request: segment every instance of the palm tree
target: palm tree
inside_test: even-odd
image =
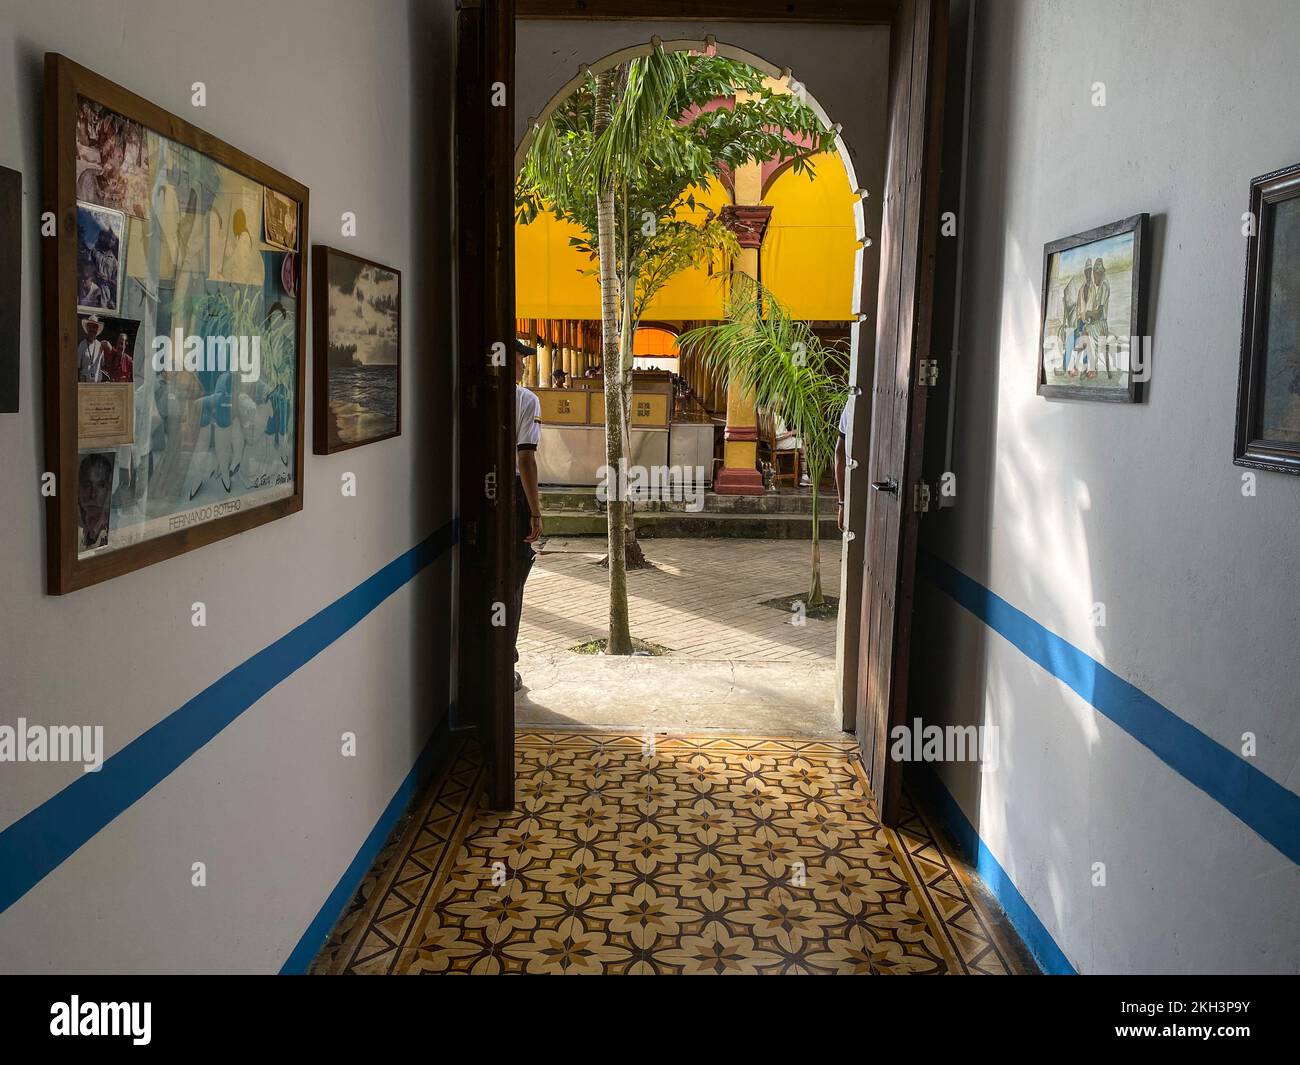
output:
[[[679,338],[680,349],[698,354],[715,373],[733,375],[753,394],[756,407],[771,410],[782,418],[801,441],[812,487],[812,541],[811,572],[807,603],[808,610],[825,605],[820,572],[819,485],[834,453],[839,416],[846,398],[843,385],[848,355],[837,346],[823,344],[807,324],[796,320],[761,284],[738,271],[728,276],[727,320],[686,331]]]

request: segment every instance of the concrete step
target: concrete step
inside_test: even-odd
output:
[[[759,514],[754,513],[647,511],[638,508],[635,519],[638,538],[684,537],[682,538],[812,539],[812,522],[810,515],[783,513]],[[602,513],[578,510],[554,510],[544,507],[544,532],[547,537],[574,536],[604,536],[606,532],[606,516]],[[824,540],[840,539],[833,504],[820,515],[820,537]]]
[[[785,514],[810,515],[812,499],[810,494],[789,492],[767,493],[761,496],[722,495],[712,492],[705,492],[703,513],[738,514]],[[604,505],[596,497],[595,490],[591,488],[541,488],[542,513],[588,512],[604,514]],[[636,500],[636,513],[699,513],[688,510],[689,503],[685,500]],[[820,498],[819,509],[834,518],[835,495],[823,493]]]

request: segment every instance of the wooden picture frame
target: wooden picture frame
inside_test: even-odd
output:
[[[191,510],[144,517],[151,508],[147,500],[138,507],[141,528],[121,541],[87,551],[85,535],[79,544],[79,470],[86,476],[78,449],[101,456],[91,445],[80,449],[78,433],[78,199],[85,199],[79,180],[77,135],[81,100],[97,114],[109,113],[120,127],[143,127],[143,138],[176,161],[206,160],[204,174],[231,174],[251,191],[270,187],[300,204],[299,242],[307,240],[309,193],[305,186],[125,88],[57,53],[45,54],[45,86],[43,208],[57,219],[57,234],[42,241],[47,467],[55,476],[56,489],[47,500],[47,584],[50,594],[63,594],[107,580],[243,532],[303,509],[303,432],[306,302],[299,297],[292,312],[281,303],[280,330],[294,334],[279,351],[278,364],[294,378],[285,388],[277,381],[270,402],[274,405],[278,471],[272,493],[231,496],[228,501],[194,505]],[[144,227],[165,225],[150,212],[146,186],[144,199],[137,189],[126,208]],[[179,210],[194,217],[193,227],[213,225],[210,217],[190,199]],[[139,363],[146,363],[154,336],[141,334],[138,346]],[[215,267],[206,234],[202,243],[205,279]],[[198,493],[180,492],[174,498],[191,503],[209,491],[204,483]],[[228,407],[237,406],[236,388],[227,381],[223,395]],[[102,459],[86,464],[103,477]],[[251,484],[250,494],[271,482],[269,478]],[[273,316],[269,310],[258,323],[259,331]],[[138,469],[131,465],[131,481],[134,489]],[[254,263],[265,262],[254,248]],[[148,173],[147,163],[134,173]],[[117,253],[130,258],[126,246]],[[293,431],[291,454],[287,435]],[[135,431],[149,432],[148,423]]]
[[[401,434],[401,369],[402,347],[401,270],[331,247],[314,244],[312,251],[313,392],[313,454],[331,454],[397,437]],[[355,285],[362,278],[371,278],[370,292],[356,294],[368,317],[390,313],[394,319],[391,330],[354,337],[350,356],[357,371],[379,376],[356,385],[354,395],[336,405],[331,396],[331,386],[340,370],[340,345],[335,344],[336,338],[346,347],[348,336],[335,337],[330,327],[331,268],[352,267],[347,280]],[[385,356],[372,350],[360,360],[356,345],[362,340],[373,347],[378,343],[395,352],[394,362],[381,361]],[[386,288],[395,283],[394,311],[387,311],[388,293],[381,292],[378,307],[373,299],[376,283]],[[350,410],[349,427],[340,427],[339,418],[343,406]],[[391,366],[393,374],[381,373]],[[331,350],[336,358],[331,366]],[[346,298],[354,296],[350,289]]]
[[[1300,163],[1257,177],[1251,181],[1249,211],[1255,227],[1248,237],[1234,451],[1234,465],[1300,475],[1300,331],[1300,320],[1294,294],[1287,303],[1274,308],[1274,297],[1295,293],[1300,271],[1297,238],[1300,234]],[[1289,265],[1274,259],[1279,250],[1288,255],[1291,274],[1281,293],[1274,290],[1278,272]],[[1278,249],[1278,223],[1284,224],[1283,247]],[[1271,318],[1276,309],[1280,320]]]
[[[1149,216],[1143,213],[1048,243],[1044,248],[1036,379],[1037,394],[1046,398],[1129,403],[1140,402],[1150,371],[1150,348],[1146,336],[1146,266],[1144,254]],[[1090,313],[1077,306],[1104,281],[1102,302],[1090,302]],[[1111,286],[1105,267],[1107,257],[1120,268],[1109,273],[1121,283]],[[1093,277],[1093,253],[1102,269],[1091,287],[1084,277]],[[1083,256],[1082,269],[1074,262]]]

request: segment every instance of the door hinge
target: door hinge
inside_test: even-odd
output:
[[[930,486],[925,481],[921,480],[914,485],[913,498],[913,511],[919,513],[927,513],[930,508],[930,503],[931,495]]]
[[[463,522],[463,541],[467,546],[476,547],[478,540],[478,524],[477,520],[471,519]]]
[[[925,387],[933,387],[937,385],[939,378],[939,363],[937,358],[918,359],[918,384]]]

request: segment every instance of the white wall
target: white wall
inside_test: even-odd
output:
[[[22,412],[0,416],[0,535],[5,545],[0,606],[0,722],[103,723],[109,756],[230,670],[425,538],[450,519],[447,401],[450,386],[448,145],[452,4],[426,0],[220,0],[5,0],[0,29],[0,163],[24,173]],[[328,458],[311,454],[309,398],[304,512],[61,599],[44,595],[44,508],[37,481],[44,468],[38,242],[43,52],[59,51],[295,177],[311,189],[311,237],[400,268],[404,276],[403,436]],[[0,969],[24,971],[276,971],[364,841],[446,708],[449,561],[445,556],[273,691],[0,916]],[[0,765],[0,827],[8,826],[72,781],[79,767]],[[347,241],[338,232],[341,212],[357,212],[359,234]],[[345,470],[358,476],[358,497],[343,499],[338,486]],[[340,734],[357,733],[359,756],[340,758]],[[208,888],[189,887],[193,861],[207,863]],[[207,85],[207,108],[191,107],[190,86],[201,79]],[[207,603],[207,629],[190,626],[190,604]]]
[[[1296,634],[1300,627],[1300,478],[1261,472],[1256,498],[1244,498],[1232,456],[1245,252],[1241,228],[1251,177],[1300,160],[1300,71],[1292,54],[1300,33],[1300,7],[1287,0],[1226,6],[1209,0],[1102,0],[1020,3],[985,0],[977,8],[961,379],[954,467],[960,494],[957,508],[925,518],[929,548],[1234,752],[1248,731],[1258,735],[1257,768],[1292,791],[1300,787],[1300,701],[1296,679]],[[1076,968],[1082,972],[1295,971],[1300,968],[1300,870],[1268,843],[971,615],[922,582],[917,635],[927,668],[913,668],[918,712],[1001,726],[1001,767],[990,774],[947,766],[941,775],[993,853]],[[1153,375],[1146,403],[1131,406],[1044,400],[1034,393],[1042,251],[1044,243],[1142,211],[1151,213]],[[1091,887],[1092,863],[1106,862],[1109,887]],[[1091,625],[1092,604],[1105,603],[1107,626]],[[1106,106],[1092,106],[1093,83],[1105,83]]]

